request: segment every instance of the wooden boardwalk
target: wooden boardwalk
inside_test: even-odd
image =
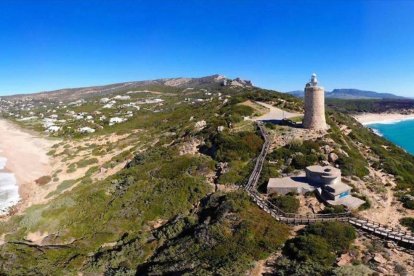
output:
[[[259,129],[264,140],[264,144],[260,153],[256,160],[255,166],[244,188],[258,206],[277,220],[284,223],[298,225],[305,225],[318,222],[339,221],[347,222],[355,227],[384,239],[395,241],[409,248],[414,248],[414,235],[410,232],[402,231],[356,216],[349,212],[337,214],[318,214],[302,215],[287,213],[280,209],[256,191],[257,182],[258,182],[266,156],[270,146],[268,135],[261,122],[257,122]]]

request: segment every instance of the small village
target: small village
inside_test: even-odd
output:
[[[68,135],[83,135],[92,133],[121,123],[126,122],[139,112],[144,113],[149,112],[156,113],[169,110],[169,104],[180,105],[197,105],[215,100],[224,104],[228,101],[231,96],[201,88],[195,89],[190,87],[183,89],[178,89],[176,94],[170,93],[165,93],[154,90],[136,88],[126,92],[123,84],[119,89],[111,88],[114,92],[105,96],[100,96],[85,97],[72,101],[62,101],[50,100],[46,97],[38,98],[34,98],[29,96],[15,100],[6,98],[0,98],[0,111],[2,116],[12,120],[23,125],[56,137]],[[238,78],[233,80],[218,75],[214,77],[216,82],[221,86],[233,88],[251,86],[251,82],[242,80]],[[115,92],[120,89],[123,92]],[[93,91],[95,96],[97,91]],[[101,93],[105,92],[104,88]]]

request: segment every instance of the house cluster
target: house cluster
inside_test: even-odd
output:
[[[140,91],[128,91],[121,94],[111,95],[104,91],[100,91],[105,94],[99,98],[83,98],[70,101],[56,101],[50,100],[45,97],[41,99],[35,99],[31,97],[17,98],[19,99],[0,98],[0,113],[4,116],[20,122],[41,128],[44,131],[53,135],[58,135],[62,133],[70,132],[86,134],[95,132],[99,129],[126,122],[138,112],[142,111],[158,113],[167,109],[171,106],[165,105],[165,100],[162,96],[158,96],[162,92],[150,91],[146,90]],[[181,93],[189,93],[185,97],[176,102],[175,105],[184,103],[191,104],[201,104],[215,100],[220,100],[224,104],[228,103],[230,95],[224,95],[220,92],[203,89],[186,88]],[[200,129],[204,128],[203,122],[199,122],[195,127]]]

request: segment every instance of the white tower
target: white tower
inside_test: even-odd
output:
[[[305,113],[303,123],[303,127],[307,129],[326,130],[327,128],[325,116],[324,90],[323,87],[316,86],[318,83],[316,74],[312,74],[310,82],[307,83],[305,87]]]

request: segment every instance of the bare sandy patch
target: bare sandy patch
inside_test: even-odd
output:
[[[53,140],[42,136],[37,133],[25,130],[14,124],[1,118],[0,121],[0,156],[6,157],[7,161],[5,169],[11,172],[15,175],[19,188],[19,192],[21,200],[16,209],[18,213],[35,202],[36,204],[42,196],[46,188],[38,186],[35,181],[41,177],[50,175],[52,171],[52,160],[47,154],[51,148],[58,140]]]
[[[405,120],[413,120],[414,118],[414,113],[403,113],[405,114],[397,113],[362,113],[360,114],[354,115],[353,117],[362,124],[367,125],[365,124],[384,123],[392,123]]]

